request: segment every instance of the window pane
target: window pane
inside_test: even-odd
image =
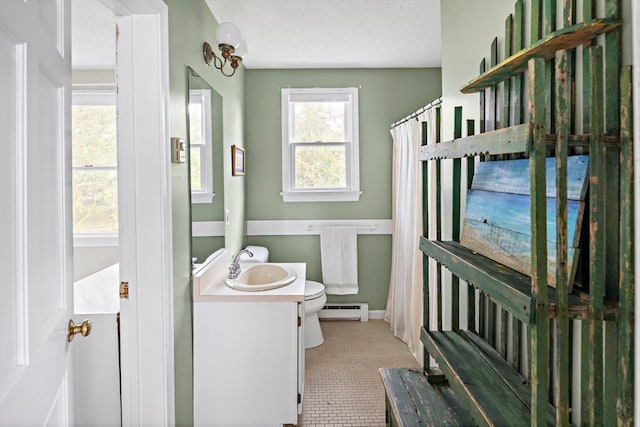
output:
[[[202,156],[203,148],[202,146],[197,146],[191,145],[190,149],[190,153],[191,187],[191,191],[203,191],[202,185],[201,160]]]
[[[202,144],[206,142],[203,139],[202,131],[203,115],[203,107],[200,99],[196,97],[191,97],[197,99],[195,103],[193,99],[190,100],[189,107],[189,140],[190,144]]]
[[[297,145],[295,148],[295,180],[294,189],[322,188],[327,189],[346,188],[346,147],[343,145],[337,146],[315,145]]]
[[[345,102],[293,102],[294,114],[294,129],[293,142],[315,142],[319,141],[328,142],[346,142],[345,113]]]
[[[116,169],[104,170],[95,170],[89,168],[73,171],[73,209],[74,233],[116,233],[118,229],[117,194],[117,173]]]
[[[87,166],[85,165],[117,167],[116,110],[115,105],[72,105],[72,135],[73,147],[72,162],[73,166]]]

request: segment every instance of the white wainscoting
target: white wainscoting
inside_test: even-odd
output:
[[[351,219],[347,220],[253,220],[247,221],[247,236],[256,236],[293,235],[316,235],[320,234],[320,228],[328,226],[352,226],[359,227],[358,234],[367,234],[382,235],[391,234],[392,222],[390,219]],[[192,233],[193,237],[219,237],[225,235],[225,226],[224,221],[196,221],[192,223]]]
[[[391,219],[351,219],[347,220],[281,220],[247,221],[247,236],[275,235],[316,235],[320,234],[320,229],[329,226],[350,226],[359,228],[358,234],[391,234]]]
[[[216,237],[225,236],[225,221],[196,221],[192,223],[192,237]]]

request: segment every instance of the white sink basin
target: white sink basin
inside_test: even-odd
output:
[[[235,279],[225,278],[225,284],[234,289],[242,291],[260,291],[280,288],[293,283],[297,277],[295,272],[285,267],[275,264],[257,264],[243,270],[239,276]]]

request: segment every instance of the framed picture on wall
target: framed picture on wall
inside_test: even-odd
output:
[[[232,145],[232,176],[240,176],[245,175],[245,149],[236,145]]]

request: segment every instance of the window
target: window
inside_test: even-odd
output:
[[[72,106],[72,157],[73,225],[74,237],[84,240],[83,244],[91,244],[90,239],[97,244],[116,244],[118,229],[117,143],[115,94],[111,91],[95,92],[82,92],[74,91]]]
[[[345,201],[359,201],[358,118],[358,88],[324,88],[322,89],[282,89],[282,122],[283,196],[284,202]]]
[[[188,110],[189,124],[190,166],[191,174],[190,178],[191,186],[192,203],[211,203],[213,199],[212,157],[211,92],[207,89],[193,89],[189,91],[189,106]]]

